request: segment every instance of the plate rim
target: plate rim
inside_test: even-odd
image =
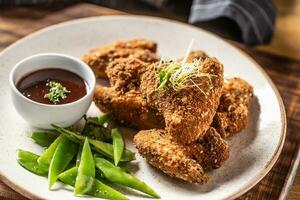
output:
[[[271,87],[274,92],[279,105],[280,111],[280,118],[282,125],[281,132],[280,143],[277,147],[270,160],[266,164],[263,170],[253,178],[249,180],[249,182],[235,193],[222,199],[234,199],[241,196],[252,188],[264,178],[276,163],[281,153],[283,146],[285,142],[287,126],[287,121],[285,107],[281,96],[277,88],[272,80],[262,67],[249,55],[242,50],[233,45],[214,33],[208,31],[193,25],[170,19],[158,17],[141,15],[133,15],[129,14],[127,15],[116,15],[100,16],[86,17],[77,19],[73,19],[66,21],[47,26],[31,33],[19,39],[5,48],[5,49],[0,52],[0,58],[8,51],[14,47],[18,45],[24,41],[34,37],[45,32],[68,25],[74,25],[85,22],[90,21],[118,19],[125,19],[123,18],[138,20],[149,20],[167,23],[171,23],[176,24],[199,31],[199,30],[220,40],[224,42],[243,55],[261,72],[263,76]],[[2,181],[13,190],[26,197],[30,199],[46,199],[42,197],[29,191],[10,180],[5,174],[0,171],[0,180]]]

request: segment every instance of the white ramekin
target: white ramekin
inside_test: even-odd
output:
[[[39,54],[28,57],[22,60],[15,65],[10,74],[9,81],[11,92],[12,101],[17,112],[32,126],[45,129],[51,129],[51,122],[64,127],[69,126],[80,120],[87,111],[91,104],[96,83],[95,76],[93,72],[84,62],[77,58],[66,55],[54,53],[42,53],[44,54]],[[15,86],[21,78],[28,74],[37,70],[45,69],[47,68],[55,68],[68,70],[80,76],[86,83],[88,85],[87,90],[87,94],[78,100],[70,103],[58,105],[49,105],[36,102],[22,95]]]

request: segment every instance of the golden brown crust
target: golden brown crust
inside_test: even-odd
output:
[[[147,67],[147,63],[144,62],[136,58],[121,58],[112,62],[107,66],[106,73],[109,79],[111,86],[115,88],[115,90],[120,92],[123,93],[133,90],[138,92],[140,89],[141,80],[141,76],[145,71]]]
[[[109,88],[101,86],[97,86],[95,91],[94,100],[97,107],[103,112],[112,114],[112,115],[119,123],[123,124],[128,127],[138,127],[141,129],[148,129],[149,127],[158,128],[163,127],[164,120],[161,116],[157,115],[157,112],[149,109],[145,106],[145,101],[137,95],[135,91],[130,91],[120,95],[120,93],[115,91],[114,88]]]
[[[230,149],[229,150],[229,145],[227,143],[214,128],[210,127],[207,131],[202,139],[193,144],[187,146],[188,151],[191,157],[192,158],[196,160],[199,164],[203,166],[204,169],[213,168],[217,168],[221,166],[229,157]]]
[[[203,184],[207,181],[207,177],[204,173],[203,169],[216,168],[220,167],[229,157],[229,147],[226,141],[218,134],[214,128],[209,128],[202,139],[190,145],[183,145],[172,140],[172,137],[165,130],[159,129],[153,129],[145,131],[140,131],[134,138],[134,143],[140,154],[147,159],[148,162],[155,167],[158,168],[168,175],[193,183]]]
[[[220,104],[218,108],[217,112],[214,118],[212,126],[216,128],[216,130],[220,133],[222,137],[226,137],[230,136],[235,133],[239,132],[247,126],[249,115],[249,108],[251,100],[253,96],[253,90],[252,86],[245,81],[239,78],[232,78],[227,81],[222,90],[222,95],[220,99]]]
[[[223,84],[223,65],[214,58],[208,58],[203,61],[202,68],[202,73],[209,73],[212,77],[200,77],[192,80],[195,84],[200,84],[196,87],[189,87],[176,91],[171,88],[161,91],[156,90],[159,85],[156,69],[158,64],[154,64],[148,67],[148,70],[142,75],[141,90],[148,106],[158,111],[164,116],[165,120],[166,131],[173,136],[175,140],[184,144],[189,144],[194,142],[203,136],[207,129],[209,128],[218,106]]]
[[[92,50],[83,56],[82,60],[89,65],[94,72],[96,77],[100,77],[105,78],[106,76],[105,70],[108,65],[113,61],[120,58],[136,58],[142,61],[151,63],[157,61],[156,50],[157,46],[155,42],[149,40],[141,39],[135,39],[133,40],[117,41],[99,48]]]
[[[147,105],[145,100],[142,96],[140,92],[140,81],[141,74],[146,70],[146,64],[138,59],[134,58],[123,58],[112,62],[107,68],[106,72],[109,78],[110,84],[111,82],[111,87],[107,87],[97,86],[94,95],[94,101],[97,106],[104,112],[112,114],[117,121],[131,127],[138,127],[141,129],[156,128],[160,128],[164,126],[164,119],[156,110],[150,109]]]
[[[152,130],[141,131],[135,135],[134,139],[134,143],[140,154],[152,165],[172,177],[175,177],[190,183],[204,184],[208,181],[208,177],[205,173],[201,165],[194,160],[189,157],[189,154],[183,146],[172,141],[170,135],[166,134],[164,130],[160,129],[150,129]]]

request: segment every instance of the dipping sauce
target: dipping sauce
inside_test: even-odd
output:
[[[75,101],[81,98],[86,95],[87,91],[87,85],[83,79],[79,76],[73,72],[62,69],[54,68],[47,68],[49,69],[44,69],[33,72],[25,76],[19,80],[16,86],[19,91],[26,97],[36,102],[54,105],[70,103]],[[49,92],[51,97],[56,96],[56,94],[60,94],[56,100],[49,98]]]

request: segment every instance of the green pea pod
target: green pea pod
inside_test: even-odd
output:
[[[115,183],[129,187],[145,193],[155,198],[160,198],[160,196],[151,188],[142,181],[130,174],[125,172],[124,170],[119,167],[116,166],[110,162],[103,158],[95,157],[95,163],[97,168],[102,171],[106,179],[114,183]]]
[[[83,148],[82,144],[79,144],[79,147],[76,159],[76,166],[78,167],[80,163],[82,151],[82,146]]]
[[[81,158],[80,163],[78,169],[78,174],[76,180],[75,187],[74,191],[75,195],[81,194],[85,194],[90,191],[93,186],[93,182],[95,177],[95,167],[94,160],[90,147],[89,142],[87,137],[86,136],[82,150]]]
[[[128,167],[128,163],[130,162],[122,162],[118,164],[118,168],[119,167],[125,171],[129,173]]]
[[[94,150],[99,153],[109,158],[114,159],[114,154],[113,145],[111,144],[96,140],[92,140],[90,139],[89,141],[92,146],[93,146],[93,150]],[[135,160],[135,154],[131,151],[127,149],[125,149],[120,160],[120,161],[125,162]]]
[[[61,141],[63,139],[63,135],[60,135],[59,137],[55,139],[55,140],[45,151],[38,159],[37,161],[39,164],[40,165],[46,168],[49,168],[50,166],[51,161],[55,151],[58,145]]]
[[[119,131],[117,130],[119,129],[113,128],[111,134],[112,134],[113,142],[113,149],[114,159],[114,163],[117,167],[118,165],[118,164],[121,158],[123,153],[124,147],[125,146],[124,143],[123,139]]]
[[[102,183],[100,180],[94,179],[93,185],[92,188],[87,194],[97,197],[102,198],[114,200],[128,200],[125,196],[112,188]],[[59,180],[68,185],[75,186],[76,179],[78,168],[79,167],[74,167],[66,171],[59,175]]]
[[[60,142],[55,150],[53,157],[50,164],[48,178],[49,176],[49,187],[50,191],[53,185],[57,180],[59,174],[63,172],[68,166],[73,158],[76,154],[78,150],[78,145],[74,143],[67,138],[63,136]]]
[[[31,136],[31,137],[35,142],[36,143],[43,147],[49,147],[54,141],[58,136],[59,135],[52,132],[33,132]]]
[[[92,149],[101,154],[112,159],[114,158],[113,147],[113,145],[105,142],[100,141],[96,140],[90,139],[89,140],[90,145],[91,143]],[[53,127],[59,132],[70,139],[72,141],[77,143],[81,143],[84,141],[85,137],[67,129],[60,127],[56,125],[52,124]],[[135,154],[131,151],[127,149],[125,149],[121,158],[120,161],[125,162],[135,160]]]
[[[76,166],[74,167],[73,167],[65,171],[60,174],[59,173],[58,179],[64,183],[68,185],[70,185],[74,187],[76,182],[77,173],[78,171],[78,167]]]
[[[70,140],[77,143],[81,143],[85,140],[85,136],[83,136],[78,133],[76,133],[67,129],[60,127],[54,124],[51,124],[51,126],[55,128],[55,130],[69,138]]]
[[[45,168],[39,165],[37,161],[39,157],[39,156],[31,152],[19,149],[17,150],[18,156],[17,160],[20,165],[29,171],[37,175],[43,176],[47,176],[48,172],[48,168]]]

